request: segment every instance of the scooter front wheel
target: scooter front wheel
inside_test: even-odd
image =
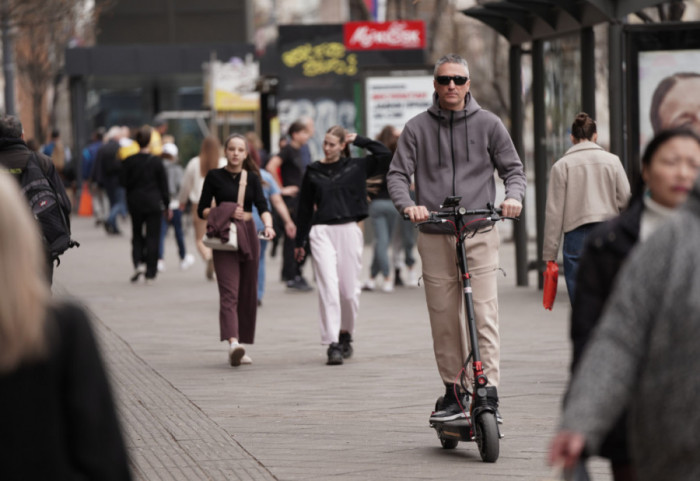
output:
[[[485,462],[493,463],[499,458],[499,438],[496,418],[494,413],[486,411],[479,414],[474,424],[475,430],[475,438],[482,460]]]

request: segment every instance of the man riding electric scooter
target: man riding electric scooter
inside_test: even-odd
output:
[[[495,202],[494,169],[505,184],[505,199],[501,206],[503,217],[517,217],[520,213],[526,186],[526,178],[521,161],[505,127],[498,117],[480,107],[469,91],[470,75],[467,61],[455,54],[448,54],[437,61],[434,71],[434,103],[428,110],[412,118],[404,127],[387,178],[390,195],[397,209],[415,223],[428,220],[430,211],[437,211],[446,196],[460,196],[460,206],[469,209],[483,208]],[[441,378],[446,388],[442,403],[430,417],[431,422],[445,422],[468,418],[468,402],[460,382],[460,376],[469,352],[464,330],[464,300],[455,251],[454,232],[444,224],[428,223],[421,225],[417,245],[422,261],[423,277],[436,361]],[[488,384],[487,391],[488,401],[495,411],[498,406],[498,396],[500,345],[498,315],[497,282],[499,237],[497,228],[465,240],[472,289],[479,348]],[[412,200],[409,194],[411,175],[415,175],[416,201]]]

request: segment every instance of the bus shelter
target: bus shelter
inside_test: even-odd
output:
[[[521,75],[523,54],[530,54],[532,66],[532,87],[536,226],[537,230],[537,258],[533,261],[527,261],[527,234],[525,222],[521,222],[515,227],[517,282],[519,286],[528,286],[528,270],[542,270],[542,251],[548,170],[548,145],[552,142],[547,137],[547,122],[553,120],[545,115],[548,102],[545,69],[545,60],[561,62],[559,76],[550,76],[564,88],[577,88],[576,94],[580,100],[573,112],[583,111],[596,118],[595,34],[593,27],[600,24],[608,24],[609,102],[610,126],[610,150],[621,157],[626,169],[630,160],[625,156],[625,96],[623,31],[627,16],[649,7],[670,3],[672,8],[677,8],[679,2],[667,2],[656,0],[501,0],[484,2],[461,12],[482,22],[503,36],[510,43],[509,58],[511,121],[511,135],[521,158],[525,160],[524,139],[524,108],[522,95],[523,87]],[[561,49],[551,46],[562,39],[576,37],[578,48],[577,55],[566,64],[567,55],[560,55]],[[560,112],[560,122],[571,122],[573,116]],[[542,288],[542,277],[538,275],[538,286]]]

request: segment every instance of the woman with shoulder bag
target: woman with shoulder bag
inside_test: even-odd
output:
[[[255,163],[249,155],[248,144],[244,136],[234,133],[223,143],[227,163],[225,167],[209,171],[205,178],[198,206],[198,217],[208,220],[207,231],[218,227],[212,224],[229,224],[230,220],[235,224],[238,246],[237,250],[213,250],[213,260],[220,297],[219,319],[221,340],[229,343],[229,362],[233,367],[252,362],[241,343],[252,344],[254,340],[257,308],[257,280],[260,249],[255,226],[252,217],[252,205],[256,206],[265,226],[264,237],[271,240],[275,235],[270,214]],[[244,189],[243,205],[237,205],[240,188]],[[210,207],[213,199],[217,207]]]

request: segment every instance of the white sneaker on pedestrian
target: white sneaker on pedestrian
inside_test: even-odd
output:
[[[415,286],[414,287],[419,285],[419,274],[415,268],[413,268],[408,270],[408,274],[407,285],[411,286]]]
[[[159,259],[157,263],[157,271],[160,272],[164,272],[166,269],[166,267],[163,259]]]
[[[382,284],[381,291],[385,293],[390,293],[394,291],[394,287],[392,282],[390,281],[386,281]]]
[[[231,343],[229,351],[229,361],[231,366],[236,367],[240,365],[242,359],[245,355],[245,348],[237,342],[233,342],[235,343]]]
[[[182,270],[186,270],[194,264],[195,260],[195,259],[193,255],[188,253],[185,256],[181,261],[180,264],[180,269]]]
[[[376,286],[375,282],[373,279],[369,279],[363,284],[362,289],[364,291],[371,291],[375,290]]]
[[[252,359],[247,355],[243,355],[240,361],[240,364],[243,365],[248,365],[252,364]]]

